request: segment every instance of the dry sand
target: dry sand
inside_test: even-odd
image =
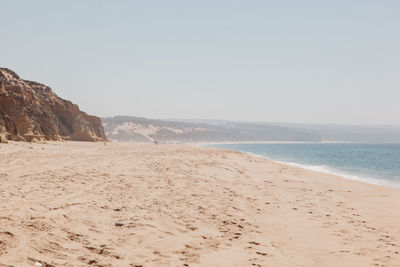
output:
[[[361,183],[334,176],[283,165],[241,153],[182,145],[117,144],[69,142],[42,144],[14,143],[0,145],[0,266],[34,266],[36,261],[45,266],[344,266],[400,266],[400,190]]]

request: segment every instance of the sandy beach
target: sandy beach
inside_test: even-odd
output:
[[[56,266],[400,266],[400,190],[357,182],[335,176],[284,165],[237,152],[183,145],[161,145],[125,143],[112,143],[52,142],[46,144],[12,143],[0,145],[0,266]]]

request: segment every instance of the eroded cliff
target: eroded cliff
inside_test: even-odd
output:
[[[49,87],[37,82],[29,81],[21,79],[15,72],[5,68],[0,68],[0,142],[6,142],[6,140],[24,141],[47,140],[99,141],[107,141],[100,118],[86,114],[85,112],[80,111],[79,107],[71,102],[58,97]]]

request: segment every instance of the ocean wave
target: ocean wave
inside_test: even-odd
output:
[[[400,183],[384,179],[378,178],[367,177],[367,176],[351,174],[346,172],[335,169],[327,165],[309,165],[293,162],[277,160],[270,158],[262,154],[260,154],[245,152],[248,154],[265,159],[271,160],[271,161],[296,167],[309,170],[325,173],[342,177],[347,179],[354,180],[370,184],[375,184],[375,185],[395,187],[400,188]]]

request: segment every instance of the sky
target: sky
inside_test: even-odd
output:
[[[103,117],[118,115],[126,115],[165,119],[170,118],[309,123],[400,125],[400,1],[396,0],[275,1],[193,0],[126,1],[76,0],[65,1],[43,0],[0,0],[0,66],[12,69],[25,79],[38,81],[51,87],[56,94],[77,104],[87,113]]]

